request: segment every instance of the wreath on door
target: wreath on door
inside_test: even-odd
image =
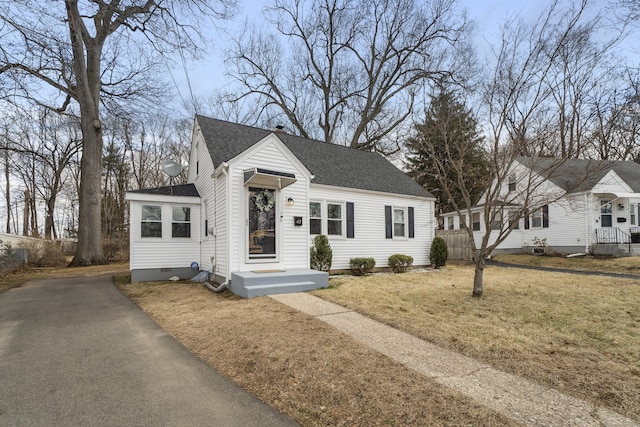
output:
[[[256,194],[255,202],[255,206],[258,210],[262,212],[266,212],[271,210],[275,204],[275,198],[272,192],[268,190],[263,190]]]

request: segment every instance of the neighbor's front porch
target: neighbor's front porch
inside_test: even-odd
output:
[[[628,256],[640,256],[640,226],[631,226],[626,228],[616,227],[603,227],[595,229],[592,250],[595,255]]]

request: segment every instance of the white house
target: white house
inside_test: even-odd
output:
[[[213,273],[217,282],[227,284],[234,293],[244,296],[286,292],[327,285],[326,273],[310,270],[310,248],[316,235],[327,234],[333,253],[332,270],[348,269],[350,257],[374,257],[377,267],[386,267],[388,256],[398,253],[411,255],[418,266],[429,265],[429,249],[434,233],[434,197],[379,154],[293,136],[279,130],[271,131],[227,122],[197,115],[194,122],[187,185],[127,192],[131,212],[130,243],[130,265],[133,281],[163,279],[173,276],[184,278],[195,275],[191,265]],[[260,282],[264,289],[247,291],[250,282]],[[299,288],[282,285],[286,281],[307,284]]]
[[[505,252],[518,253],[539,250],[543,243],[560,253],[592,253],[606,255],[619,255],[640,254],[640,210],[640,164],[626,161],[574,159],[528,158],[523,157],[514,161],[510,168],[507,181],[501,191],[500,201],[492,211],[501,213],[491,221],[484,221],[484,198],[471,211],[471,218],[468,224],[474,232],[474,238],[478,246],[487,226],[496,228],[492,236],[509,224],[510,218],[520,218],[512,223],[512,230],[508,236],[496,249],[495,253]],[[458,216],[454,211],[443,215],[445,229],[460,229],[467,220],[467,215]],[[529,205],[536,208],[523,211],[522,197],[526,194],[529,198]]]

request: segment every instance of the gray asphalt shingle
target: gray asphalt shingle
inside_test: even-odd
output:
[[[619,161],[584,159],[566,159],[521,157],[518,161],[545,177],[569,193],[574,193],[591,190],[611,169],[615,172],[631,187],[633,192],[640,192],[640,164],[629,161]]]
[[[313,183],[334,186],[416,196],[433,197],[432,195],[408,176],[379,154],[304,138],[284,133],[274,133],[314,176]],[[199,115],[196,117],[215,167],[234,158],[274,131],[232,123]]]
[[[128,191],[131,193],[154,194],[159,195],[166,195],[194,197],[199,197],[199,194],[194,184],[190,183],[190,184],[179,185],[136,190]]]

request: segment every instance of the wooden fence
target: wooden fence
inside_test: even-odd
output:
[[[436,230],[436,236],[444,239],[447,245],[448,251],[448,260],[456,260],[471,261],[473,256],[472,248],[469,237],[466,231],[462,230]]]

